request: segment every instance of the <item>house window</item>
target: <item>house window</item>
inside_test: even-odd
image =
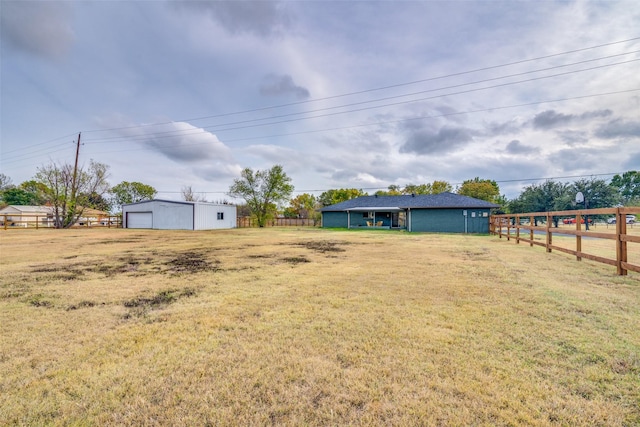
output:
[[[220,220],[224,220],[224,212],[217,212],[217,219]]]
[[[369,218],[367,219],[374,218],[374,212],[364,212],[363,214],[363,218]]]

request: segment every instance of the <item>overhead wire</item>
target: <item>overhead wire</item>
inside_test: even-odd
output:
[[[363,127],[388,125],[411,121],[448,117],[458,115],[465,115],[491,111],[501,110],[550,103],[612,95],[635,92],[640,91],[639,87],[625,90],[563,98],[539,101],[503,106],[493,106],[480,109],[450,112],[437,114],[384,121],[379,121],[347,126],[329,128],[316,130],[304,131],[271,135],[264,135],[244,138],[226,139],[225,142],[237,142],[299,135],[353,129]],[[146,147],[139,147],[114,150],[109,150],[96,152],[95,154],[114,153],[120,152],[143,151],[147,149]],[[193,146],[210,144],[211,141],[182,144],[181,147]],[[154,146],[160,148],[174,146],[173,142],[166,144],[157,144]],[[41,154],[37,154],[29,158],[19,159],[20,161],[41,156]],[[61,149],[45,154],[51,154],[65,149]],[[163,137],[156,137],[156,139],[168,138],[168,135]],[[13,163],[14,159],[3,163]],[[200,129],[198,131],[194,133],[203,133]]]
[[[408,82],[395,84],[321,98],[258,108],[247,110],[180,120],[177,122],[187,122],[219,117],[223,117],[240,114],[260,111],[310,103],[324,100],[335,99],[355,95],[411,85],[484,71],[490,70],[567,55],[619,44],[640,40],[640,36],[623,40],[586,47],[537,57],[469,70]],[[82,132],[87,133],[139,128],[176,123],[175,121],[115,128],[88,130]],[[581,61],[573,64],[582,63],[617,56],[629,54],[635,52],[629,52],[596,59]],[[48,141],[31,145],[27,148],[46,144],[49,142],[75,135],[72,134]],[[157,137],[163,133],[155,133],[140,137],[147,138],[151,136]],[[200,127],[197,131],[189,133],[182,133],[178,135],[189,135],[195,133],[201,133]],[[4,155],[20,150],[25,148],[21,148],[8,151],[4,151]],[[115,138],[131,140],[131,136],[120,136]],[[533,72],[538,72],[543,70],[538,70],[515,74],[520,75]],[[509,77],[507,76],[484,80],[489,81]],[[234,130],[238,130],[237,128],[220,130],[219,132]],[[332,108],[343,108],[351,104],[346,104],[345,106],[331,107]],[[571,64],[548,68],[550,69],[567,66]],[[390,98],[396,98],[400,96],[409,96],[412,94],[406,94]],[[431,89],[430,91],[443,90],[443,89]],[[464,84],[465,85],[474,84],[473,82]],[[253,120],[268,120],[263,118]],[[375,100],[365,102],[379,102]],[[417,100],[407,102],[419,102]],[[452,96],[450,94],[442,96]],[[212,127],[205,127],[208,129]]]
[[[256,136],[252,137],[231,139],[226,139],[225,142],[237,142],[262,139],[268,139],[278,137],[292,136],[352,129],[363,127],[388,125],[411,121],[448,117],[458,115],[463,115],[514,108],[550,103],[612,95],[634,92],[640,91],[640,87],[632,89],[603,93],[556,99],[517,104],[505,106],[493,106],[480,109],[442,113],[433,115],[413,117],[384,121],[380,121],[361,124],[323,129],[271,135]],[[117,152],[140,151],[148,149],[144,147],[134,148],[130,148],[119,150],[100,151],[99,153],[112,153]],[[180,145],[183,147],[209,144],[211,141],[191,143]],[[155,147],[168,147],[174,145],[171,143],[161,145],[155,145]]]
[[[518,76],[612,58],[639,52],[633,51],[566,64],[465,83],[353,103],[273,116],[200,127],[195,129],[150,133],[138,136],[128,135],[104,138],[84,138],[85,144],[96,144],[120,139],[128,142],[141,140],[180,137],[203,133],[205,129],[221,133],[264,126],[268,126],[296,121],[314,119],[342,114],[348,114],[378,108],[388,107],[474,92],[588,71],[634,62],[640,59],[635,59],[609,64],[605,64],[589,68],[494,85],[415,99],[311,116],[294,118],[263,123],[256,122],[296,116],[375,103],[437,91],[511,78]],[[241,111],[182,120],[179,122],[189,122],[268,110],[345,97],[411,85],[511,66],[570,54],[633,41],[640,40],[640,37],[533,58],[413,81],[326,97]],[[467,114],[558,101],[552,100],[507,106],[491,107],[469,111],[419,117],[383,122],[378,122],[327,129],[323,129],[276,135],[285,136],[329,131],[423,119],[442,117],[455,114]],[[31,151],[6,158],[6,154],[11,154],[25,149],[24,147],[3,152],[2,163],[7,164],[30,159],[62,151],[67,147],[56,150],[49,149],[64,146],[66,142],[45,148],[44,152],[35,154]],[[157,124],[147,124],[125,127],[89,130],[83,133],[93,133],[142,128],[177,123],[173,121]],[[638,88],[615,92],[566,98],[566,100],[636,91]],[[225,139],[225,142],[243,141],[273,137],[270,136]],[[27,146],[31,148],[47,144],[76,134],[69,135]],[[117,152],[139,150],[134,147],[115,151]],[[197,145],[201,143],[188,143],[180,146]],[[228,127],[245,124],[245,126]]]
[[[640,52],[640,50],[631,52],[551,67],[471,82],[447,86],[404,94],[334,106],[261,118],[233,122],[208,126],[204,126],[188,130],[176,130],[150,133],[136,136],[126,135],[90,139],[84,139],[88,143],[108,143],[121,139],[129,141],[134,140],[142,140],[154,138],[176,137],[202,133],[202,130],[218,133],[280,124],[364,111],[374,109],[425,101],[445,97],[508,86],[588,71],[640,61],[640,59],[636,59],[591,67],[584,69],[510,82],[462,91],[446,93],[428,97],[373,106],[325,114],[316,115],[286,120],[279,120],[266,123],[248,124],[266,120],[286,118],[342,108],[368,104],[427,93],[456,88],[505,79],[589,62]],[[235,125],[245,125],[228,128]]]
[[[307,100],[269,106],[227,113],[190,118],[157,123],[114,128],[99,129],[84,131],[85,133],[107,131],[129,129],[134,128],[170,124],[176,122],[192,122],[200,120],[230,116],[286,107],[306,104],[321,101],[334,99],[378,91],[411,85],[454,77],[516,65],[576,53],[633,41],[640,40],[640,36],[628,39],[597,45],[553,54],[532,58],[491,66],[442,75],[408,82],[395,84],[369,89]]]

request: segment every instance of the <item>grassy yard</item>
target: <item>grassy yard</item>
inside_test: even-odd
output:
[[[496,237],[423,234],[382,231],[340,231],[277,228],[202,232],[114,230],[38,230],[0,231],[0,425],[443,425],[640,426],[640,275],[615,276],[615,268],[511,242]]]

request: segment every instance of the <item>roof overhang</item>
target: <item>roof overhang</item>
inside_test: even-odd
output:
[[[399,207],[355,207],[353,208],[344,209],[345,211],[366,212],[372,211],[381,212],[400,212],[405,210]]]

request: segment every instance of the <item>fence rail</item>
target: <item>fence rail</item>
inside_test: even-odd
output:
[[[0,226],[5,230],[16,228],[55,228],[55,219],[49,215],[27,214],[0,214]],[[122,228],[122,221],[120,216],[101,216],[96,218],[81,218],[72,226],[76,228],[82,227],[86,228],[93,227],[118,228]]]
[[[629,255],[628,244],[640,244],[640,235],[631,235],[627,231],[635,226],[632,219],[628,225],[627,215],[640,215],[640,207],[629,207],[627,208],[610,208],[579,210],[525,213],[515,214],[492,215],[490,219],[490,233],[510,240],[514,238],[516,243],[527,242],[532,246],[536,245],[545,247],[546,251],[550,253],[554,250],[574,255],[579,262],[583,258],[617,267],[617,275],[627,275],[628,271],[640,272],[640,265],[629,262]],[[616,259],[590,253],[583,252],[583,237],[613,241],[615,245]],[[586,230],[587,226],[594,223],[593,217],[599,218],[608,217],[604,224],[610,225],[615,228],[615,233]],[[553,241],[554,234],[575,236],[575,250],[556,245]],[[561,220],[563,224],[575,224],[575,229],[557,228]],[[537,241],[533,238],[536,233],[544,235],[544,242]],[[539,222],[545,226],[538,226]]]
[[[321,225],[321,221],[310,218],[277,218],[267,221],[266,226],[269,227],[285,226],[312,227],[316,227]],[[250,217],[237,217],[237,228],[247,228],[258,227],[257,221]]]
[[[26,214],[0,214],[0,227],[6,230],[10,229],[31,228],[55,228],[54,220],[52,216],[48,215]],[[121,216],[105,216],[96,218],[81,219],[72,227],[91,227],[122,228],[122,220]],[[283,226],[302,227],[317,227],[321,225],[321,221],[310,218],[277,218],[268,221],[266,226],[271,227]],[[244,228],[258,227],[257,221],[249,217],[237,217],[237,228]]]

